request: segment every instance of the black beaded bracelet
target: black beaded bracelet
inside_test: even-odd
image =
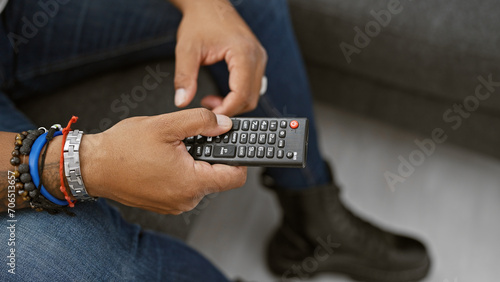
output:
[[[10,160],[11,165],[15,166],[14,174],[16,183],[15,186],[19,194],[25,202],[30,200],[29,193],[37,189],[32,181],[31,176],[29,172],[29,167],[26,163],[21,164],[21,156],[26,156],[30,153],[33,143],[40,135],[44,133],[44,130],[40,129],[38,130],[32,130],[24,131],[16,135],[15,140],[15,147],[12,153],[12,157]]]

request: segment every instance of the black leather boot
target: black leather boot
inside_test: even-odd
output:
[[[415,239],[387,232],[361,219],[352,213],[342,202],[339,196],[339,189],[334,183],[301,191],[292,191],[273,187],[273,179],[263,173],[263,183],[274,190],[277,194],[283,210],[283,219],[281,225],[270,240],[267,251],[267,262],[272,272],[279,276],[281,282],[290,279],[306,279],[320,272],[342,273],[356,280],[366,281],[395,282],[417,281],[425,277],[429,270],[430,260],[424,245]]]

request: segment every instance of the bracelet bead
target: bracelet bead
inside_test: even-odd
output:
[[[29,171],[29,165],[27,164],[20,164],[18,168],[19,173],[28,173]]]
[[[20,174],[18,170],[15,170],[13,174],[13,175],[15,178],[19,178]]]
[[[30,174],[28,173],[23,173],[22,175],[21,173],[20,179],[22,182],[26,184],[27,183],[31,182],[32,180],[32,178]]]
[[[14,149],[11,154],[13,157],[19,157],[20,153],[19,150]]]
[[[22,182],[18,182],[15,184],[15,188],[18,190],[22,190],[24,188],[24,184]]]
[[[25,183],[24,186],[24,190],[25,190],[29,192],[35,190],[36,188],[33,182],[27,182],[29,183]]]
[[[21,161],[19,157],[12,157],[10,161],[11,165],[16,166],[18,166],[19,165]]]
[[[30,190],[28,194],[30,198],[35,198],[39,193],[39,191],[37,190],[32,190],[31,192]]]
[[[32,144],[33,146],[34,140],[28,138],[22,141],[23,146],[30,146],[31,148]]]
[[[30,153],[31,147],[29,146],[22,145],[24,146],[21,146],[19,150],[22,155],[27,155]]]

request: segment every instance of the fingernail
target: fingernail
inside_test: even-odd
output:
[[[224,127],[232,127],[232,120],[228,117],[224,115],[217,114],[216,116],[217,118],[217,122],[219,126]]]
[[[179,107],[185,102],[186,98],[186,92],[184,88],[180,88],[176,90],[175,95],[175,104],[178,108]]]

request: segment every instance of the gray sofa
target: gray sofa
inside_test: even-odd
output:
[[[292,15],[297,36],[305,58],[315,97],[343,109],[375,118],[407,130],[417,132],[427,138],[435,128],[443,128],[450,142],[495,157],[500,157],[500,16],[500,6],[498,2],[489,0],[467,1],[438,1],[422,0],[418,1],[344,0],[290,0]],[[489,79],[490,75],[496,86],[486,87],[479,77]],[[454,104],[464,104],[464,113],[454,108]],[[479,97],[486,99],[476,98],[476,90],[479,86]],[[350,64],[343,53],[349,54]]]
[[[446,132],[449,142],[496,157],[500,157],[500,86],[483,86],[478,77],[500,81],[500,54],[497,50],[500,45],[500,5],[493,0],[437,2],[428,0],[413,1],[347,0],[290,0],[294,26],[307,66],[315,98],[325,101],[336,107],[375,118],[398,127],[421,134],[423,138],[428,137],[435,128],[441,128]],[[30,114],[30,118],[42,125],[65,121],[73,114],[78,115],[80,120],[75,127],[91,132],[99,132],[127,116],[159,114],[175,110],[173,104],[173,61],[148,63],[96,77],[50,95],[22,103],[21,108]],[[120,206],[126,218],[149,228],[170,233],[184,239],[190,226],[182,217],[167,217]],[[147,67],[155,68],[158,64],[162,71],[168,71],[172,76],[163,80],[156,89],[150,91],[125,115],[112,110],[113,103],[120,103],[121,93],[130,93],[134,86],[141,85]],[[216,89],[207,72],[202,70],[198,98],[208,93],[215,93]],[[461,104],[468,103],[462,113],[455,113],[454,104]],[[479,86],[481,95],[476,109],[474,95]],[[485,99],[487,90],[493,93]],[[63,102],[67,107],[59,107]]]

